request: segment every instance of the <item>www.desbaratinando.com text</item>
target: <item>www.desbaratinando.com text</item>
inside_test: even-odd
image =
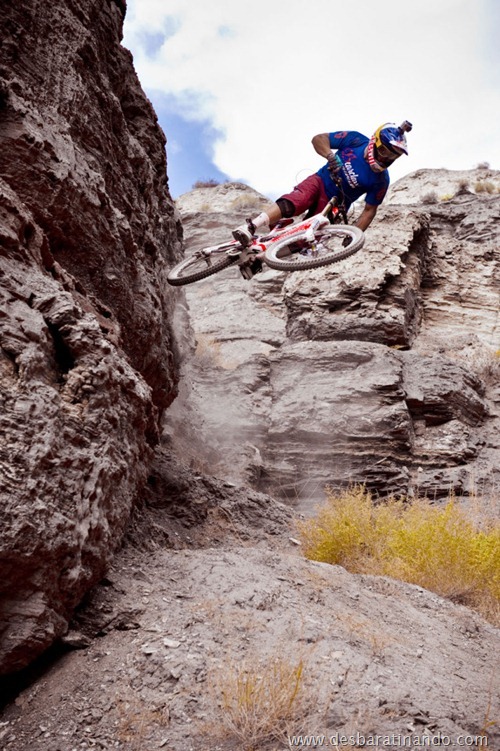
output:
[[[484,735],[459,735],[454,738],[440,733],[433,735],[404,735],[400,734],[384,735],[366,735],[359,733],[351,735],[346,735],[339,733],[330,736],[322,735],[301,735],[288,737],[289,748],[316,748],[327,747],[338,748],[343,746],[364,747],[372,747],[407,748],[411,749],[447,747],[454,748],[460,747],[469,748],[488,748],[488,738]]]

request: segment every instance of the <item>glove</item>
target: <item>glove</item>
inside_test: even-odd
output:
[[[332,149],[327,158],[329,171],[333,174],[337,174],[341,170],[343,163],[337,154]]]

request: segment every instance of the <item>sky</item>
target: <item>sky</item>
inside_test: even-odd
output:
[[[133,54],[135,68],[167,138],[167,170],[173,198],[190,190],[196,181],[240,180],[274,200],[324,164],[310,143],[314,134],[342,130],[356,130],[370,136],[381,123],[410,120],[415,128],[408,136],[409,155],[401,157],[390,169],[391,182],[422,168],[470,169],[485,162],[500,170],[500,0],[387,0],[382,4],[367,0],[128,0],[123,43]]]

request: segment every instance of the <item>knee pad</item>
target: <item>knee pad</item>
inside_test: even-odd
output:
[[[293,203],[289,199],[285,198],[279,198],[275,201],[280,210],[283,218],[290,218],[294,216],[295,212],[295,207]]]

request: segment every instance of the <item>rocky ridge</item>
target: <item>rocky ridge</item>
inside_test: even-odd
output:
[[[186,355],[181,396],[165,419],[174,444],[188,438],[217,470],[296,503],[303,512],[323,497],[323,487],[360,482],[381,493],[424,494],[444,498],[452,491],[465,496],[475,489],[498,488],[498,405],[500,268],[497,254],[499,194],[471,191],[481,180],[498,186],[499,173],[482,169],[458,174],[444,170],[416,173],[396,183],[367,235],[365,248],[352,258],[325,269],[292,274],[268,270],[246,283],[234,268],[184,289],[196,342],[195,356]],[[224,238],[240,219],[262,205],[262,197],[248,189],[245,195],[240,185],[204,189],[213,191],[215,211],[201,210],[198,190],[176,200],[184,222],[188,249]],[[456,186],[453,198],[424,204],[417,202],[428,194],[427,179],[437,193]]]
[[[73,610],[89,587],[100,579],[124,531],[139,490],[143,487],[158,439],[160,414],[175,396],[177,375],[170,321],[173,305],[165,279],[167,267],[179,256],[181,230],[168,191],[163,133],[134,73],[131,56],[120,44],[125,3],[88,0],[81,2],[4,2],[0,10],[0,289],[2,304],[0,366],[0,428],[2,601],[0,607],[0,673],[23,667],[66,631]]]

